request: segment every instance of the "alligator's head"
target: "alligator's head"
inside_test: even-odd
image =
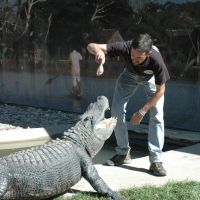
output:
[[[84,146],[84,147],[87,151],[91,157],[93,157],[97,154],[104,144],[104,143],[111,135],[115,127],[117,122],[116,118],[112,118],[105,119],[105,113],[109,108],[109,104],[108,99],[104,96],[98,96],[96,102],[90,104],[87,109],[85,113],[81,116],[81,120],[72,128],[66,133],[64,134],[68,137],[74,140],[78,143]]]

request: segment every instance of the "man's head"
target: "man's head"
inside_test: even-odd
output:
[[[140,34],[137,36],[132,40],[131,49],[131,58],[132,62],[134,65],[138,65],[144,62],[149,55],[150,55],[153,42],[150,36],[146,33],[144,34]]]

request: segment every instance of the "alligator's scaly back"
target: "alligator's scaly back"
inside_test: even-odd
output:
[[[99,97],[98,97],[96,102],[89,105],[85,113],[80,117],[81,119],[73,128],[64,133],[65,136],[71,138],[78,143],[84,146],[84,147],[87,151],[91,157],[93,157],[97,154],[104,144],[104,143],[111,135],[116,124],[116,119],[112,118],[108,119],[104,119],[104,115],[105,111],[109,109],[109,103],[107,98],[103,96]],[[104,110],[104,112],[101,111]]]
[[[89,106],[87,110],[82,116],[80,121],[72,128],[65,132],[63,138],[55,140],[43,145],[11,154],[7,156],[0,158],[0,200],[22,200],[47,199],[65,192],[72,186],[78,182],[83,175],[88,180],[95,190],[104,195],[108,195],[114,199],[118,199],[116,194],[109,188],[99,176],[95,168],[92,163],[91,159],[101,148],[107,138],[111,135],[116,124],[116,118],[104,119],[105,112],[109,107],[107,98],[103,96],[97,98],[97,101]]]

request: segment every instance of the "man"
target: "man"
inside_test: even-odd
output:
[[[71,70],[72,76],[73,83],[72,81],[73,86],[71,92],[74,95],[78,97],[82,96],[81,95],[80,77],[80,60],[82,60],[82,56],[81,55],[78,51],[74,50],[70,53],[71,66]]]
[[[105,62],[105,55],[114,56],[120,56],[124,59],[125,67],[123,71],[119,76],[116,82],[111,111],[112,116],[117,117],[118,121],[115,130],[115,135],[117,142],[116,153],[118,153],[105,163],[111,166],[117,166],[122,164],[131,163],[129,140],[128,142],[128,133],[125,116],[127,103],[136,90],[139,85],[143,86],[148,98],[147,102],[132,115],[131,122],[135,125],[139,124],[145,115],[145,114],[149,112],[149,124],[148,145],[149,151],[150,171],[153,175],[160,176],[166,176],[167,173],[162,164],[161,158],[162,150],[164,143],[164,129],[163,110],[165,87],[165,83],[170,77],[161,55],[158,49],[153,44],[151,37],[147,33],[143,34],[140,34],[131,41],[111,43],[109,44],[100,44],[92,43],[88,44],[87,48],[90,53],[95,55],[95,59],[99,66],[97,71],[97,75],[101,75],[104,71],[103,66]]]

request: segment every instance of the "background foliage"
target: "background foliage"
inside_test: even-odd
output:
[[[0,3],[0,51],[1,59],[10,58],[18,60],[25,57],[28,58],[34,57],[38,49],[42,49],[44,59],[48,61],[51,58],[66,58],[71,50],[75,48],[82,52],[87,59],[88,54],[85,50],[86,45],[90,42],[107,42],[111,36],[112,33],[118,30],[124,40],[131,39],[137,32],[146,32],[150,33],[162,52],[172,74],[176,78],[191,59],[189,55],[192,48],[191,32],[196,26],[200,26],[200,1],[181,4],[169,3],[159,5],[159,1],[107,0],[56,0],[20,0],[22,1],[12,0],[8,1],[2,0]],[[190,78],[192,71],[188,70],[187,76]],[[192,57],[196,57],[195,52],[192,52]]]

